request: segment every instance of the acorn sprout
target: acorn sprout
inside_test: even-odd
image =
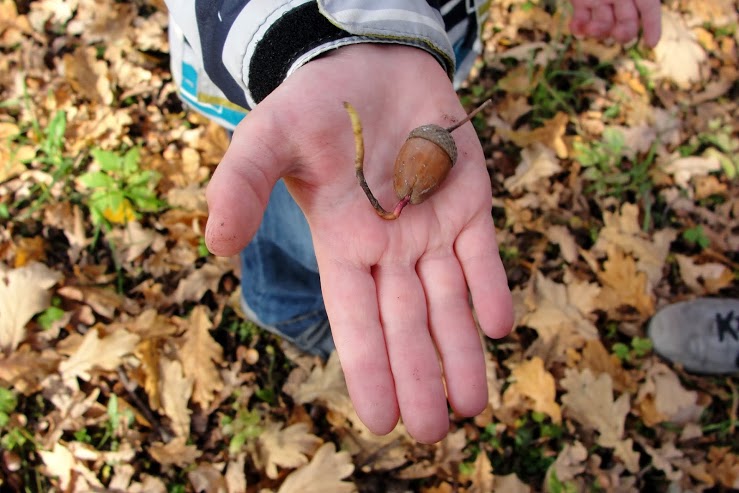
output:
[[[462,120],[447,128],[434,124],[422,125],[412,130],[400,150],[394,164],[393,185],[399,201],[392,211],[387,211],[381,206],[368,186],[363,172],[364,146],[360,119],[354,107],[348,102],[343,103],[350,117],[355,140],[356,153],[355,162],[355,170],[358,181],[376,212],[383,219],[392,220],[397,219],[406,204],[420,204],[432,195],[440,186],[457,160],[457,147],[451,133],[473,117],[492,101],[487,100]]]

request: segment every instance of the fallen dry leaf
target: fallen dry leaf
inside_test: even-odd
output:
[[[195,469],[190,471],[187,476],[196,492],[203,493],[227,493],[227,487],[226,480],[222,473],[213,464],[207,463],[200,463]]]
[[[537,331],[539,338],[527,351],[527,355],[538,355],[546,360],[564,357],[566,349],[581,346],[586,340],[598,338],[598,331],[590,317],[591,312],[596,309],[596,303],[600,295],[601,288],[592,283],[573,281],[566,285],[551,281],[540,272],[536,272],[533,291],[525,300],[527,312],[520,317],[519,324],[531,327]]]
[[[632,372],[626,370],[617,356],[608,352],[603,344],[599,339],[587,341],[582,351],[581,360],[579,365],[581,369],[589,368],[596,376],[602,373],[606,373],[610,375],[613,381],[614,387],[617,391],[635,393],[638,389],[636,379]]]
[[[177,288],[171,297],[172,304],[182,304],[188,301],[199,301],[208,290],[217,291],[218,285],[221,279],[226,272],[231,269],[231,266],[223,262],[213,263],[208,262],[199,269],[193,270],[189,275],[178,283]]]
[[[670,245],[677,235],[676,231],[669,229],[663,229],[649,235],[641,229],[639,218],[640,213],[638,205],[625,202],[618,213],[604,212],[604,226],[599,233],[597,240],[591,251],[598,253],[608,253],[608,245],[616,245],[624,252],[633,254],[637,262],[636,266],[638,270],[645,273],[647,277],[649,290],[653,289],[663,277],[664,264],[670,249]]]
[[[521,151],[521,163],[517,166],[515,174],[504,181],[504,187],[512,193],[517,193],[523,190],[535,190],[543,185],[541,183],[547,183],[547,179],[562,170],[554,151],[540,143],[536,143],[531,146],[526,148]]]
[[[641,416],[645,424],[652,427],[664,422],[670,422],[678,424],[685,424],[698,421],[705,407],[699,403],[699,396],[698,392],[685,389],[681,383],[679,377],[667,365],[660,363],[655,363],[648,369],[645,381],[640,388],[635,401],[635,407],[640,410]]]
[[[291,393],[292,397],[300,404],[315,402],[322,402],[331,410],[348,416],[353,410],[353,406],[349,397],[343,373],[337,353],[333,351],[325,365],[317,365],[313,370],[307,380]]]
[[[223,388],[223,382],[220,375],[218,365],[223,362],[223,347],[214,340],[209,331],[213,328],[206,306],[199,305],[193,309],[188,320],[182,324],[187,328],[182,337],[179,353],[179,358],[182,364],[185,376],[193,382],[192,398],[193,402],[206,409],[214,398],[214,394]]]
[[[588,454],[587,450],[580,441],[575,441],[571,444],[566,444],[558,455],[556,460],[550,467],[547,472],[547,479],[554,473],[560,482],[567,482],[573,480],[585,471]]]
[[[569,155],[567,146],[564,139],[569,118],[566,113],[559,112],[552,118],[544,122],[543,126],[530,130],[510,130],[506,128],[500,128],[498,131],[502,138],[512,141],[519,147],[526,148],[530,146],[543,144],[555,153],[558,159],[566,159]]]
[[[201,453],[195,445],[186,443],[187,438],[183,436],[177,436],[167,443],[157,442],[154,443],[147,449],[152,458],[162,465],[175,465],[184,468],[194,463]]]
[[[55,443],[52,450],[48,451],[44,450],[38,451],[50,476],[57,477],[59,482],[59,489],[63,491],[93,491],[99,489],[104,489],[103,484],[97,479],[96,474],[87,467],[72,453],[71,449],[59,443]]]
[[[681,88],[687,88],[692,83],[701,80],[702,76],[701,68],[707,59],[706,53],[697,41],[695,36],[687,27],[682,17],[678,14],[667,10],[663,10],[662,19],[662,34],[661,39],[654,51],[658,74],[673,81]]]
[[[509,493],[531,493],[532,491],[531,487],[522,481],[515,473],[511,473],[511,474],[499,476],[495,476],[494,487],[493,491],[497,491]]]
[[[567,368],[564,378],[559,382],[566,392],[561,398],[565,415],[572,418],[586,428],[599,432],[597,443],[604,447],[613,448],[615,453],[623,462],[626,468],[631,472],[639,471],[639,453],[633,450],[633,443],[631,439],[624,439],[625,419],[630,409],[630,399],[628,394],[624,393],[614,400],[612,380],[609,374],[603,373],[595,377],[591,371],[587,369],[580,371]]]
[[[489,458],[484,450],[480,450],[474,464],[473,472],[470,478],[471,483],[467,491],[469,493],[486,493],[494,491],[493,489],[495,480],[492,465]]]
[[[691,193],[693,193],[693,189],[690,185],[690,180],[695,177],[699,177],[706,176],[710,173],[721,170],[721,164],[717,156],[691,156],[678,158],[665,163],[660,167],[667,173],[673,176],[676,184]]]
[[[307,423],[298,423],[283,428],[281,423],[270,423],[259,436],[257,441],[256,452],[253,457],[260,467],[265,469],[267,476],[274,479],[278,477],[278,467],[293,469],[308,463],[308,456],[312,455],[323,441],[309,432]]]
[[[559,405],[556,401],[556,385],[553,376],[545,369],[543,360],[535,357],[514,367],[511,374],[511,383],[503,395],[503,404],[508,407],[513,407],[521,404],[535,411],[547,414],[555,424],[561,423],[561,410]]]
[[[161,381],[159,383],[160,388],[159,393],[161,400],[163,413],[170,418],[172,429],[177,436],[188,436],[190,428],[190,412],[188,405],[192,391],[193,384],[192,379],[185,376],[180,361],[164,358],[160,362]]]
[[[349,476],[354,470],[350,455],[346,452],[336,452],[334,443],[326,443],[321,446],[308,464],[304,465],[289,475],[279,488],[278,493],[323,493],[327,492],[344,493],[351,493],[357,490],[354,484],[343,480]]]
[[[33,263],[17,269],[8,269],[6,265],[0,263],[0,352],[12,352],[26,336],[26,325],[34,315],[50,307],[50,295],[48,291],[51,287],[62,279],[62,275],[40,263]]]
[[[619,310],[625,306],[633,307],[644,317],[651,316],[654,312],[654,297],[649,288],[647,276],[644,272],[637,270],[637,265],[631,257],[626,255],[616,246],[608,245],[608,259],[603,265],[603,271],[599,273],[599,277],[603,284],[603,288],[599,302],[600,306],[608,311],[613,318],[617,320]]]
[[[76,379],[79,378],[86,381],[90,379],[92,370],[112,371],[120,365],[124,356],[133,353],[139,337],[125,330],[120,329],[100,338],[97,330],[93,328],[86,333],[77,349],[68,359],[61,362],[59,366],[59,371],[64,382],[72,388],[76,388]]]
[[[685,255],[677,254],[675,255],[680,271],[680,275],[684,283],[696,294],[701,296],[718,294],[720,290],[730,286],[735,281],[735,277],[731,269],[722,264],[713,262],[697,264],[694,259]]]

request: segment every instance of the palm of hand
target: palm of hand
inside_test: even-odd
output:
[[[475,302],[480,325],[487,334],[499,338],[511,328],[510,297],[498,254],[490,211],[490,184],[479,143],[470,124],[454,132],[461,156],[444,184],[434,197],[417,206],[409,206],[397,221],[385,221],[376,215],[358,184],[353,171],[353,139],[350,123],[341,103],[343,99],[355,102],[365,125],[366,177],[382,204],[393,205],[396,199],[391,184],[392,163],[409,130],[422,123],[439,122],[440,117],[459,120],[464,114],[445,74],[431,57],[417,49],[395,49],[404,59],[394,66],[407,71],[410,63],[420,62],[415,68],[437,74],[423,79],[429,86],[420,91],[403,80],[418,82],[419,76],[386,76],[362,88],[361,67],[352,67],[353,58],[342,59],[344,76],[336,76],[333,57],[309,63],[292,77],[253,113],[280,112],[280,124],[273,127],[286,142],[278,151],[270,142],[259,142],[272,153],[287,153],[290,165],[280,173],[310,224],[321,277],[324,299],[340,359],[357,412],[370,429],[378,433],[390,432],[401,414],[410,433],[421,441],[432,442],[443,438],[448,429],[447,396],[456,413],[467,416],[479,413],[487,403],[485,367],[479,335],[468,302],[468,286]],[[360,62],[365,66],[382,52],[382,66],[394,67],[387,62],[388,49],[377,53],[377,47],[361,46],[354,50],[364,55]],[[310,100],[295,106],[294,92],[310,91],[315,83],[321,87]],[[211,196],[224,196],[209,189],[209,205]]]

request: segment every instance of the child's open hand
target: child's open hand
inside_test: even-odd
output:
[[[572,0],[574,13],[570,26],[573,34],[591,36],[599,39],[612,38],[619,42],[624,43],[634,39],[638,36],[640,26],[647,46],[653,47],[658,43],[661,33],[661,8],[659,0]]]

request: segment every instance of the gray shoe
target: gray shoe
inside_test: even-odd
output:
[[[739,299],[700,298],[693,300],[669,305],[656,313],[650,322],[647,331],[652,341],[655,352],[674,363],[681,365],[686,371],[702,374],[723,374],[739,372]]]
[[[277,327],[261,322],[254,311],[248,306],[243,296],[240,296],[240,307],[245,317],[250,321],[267,331],[280,337],[298,347],[301,351],[318,356],[326,361],[335,348],[328,320],[326,319],[311,326],[295,337],[288,336],[280,331]]]

